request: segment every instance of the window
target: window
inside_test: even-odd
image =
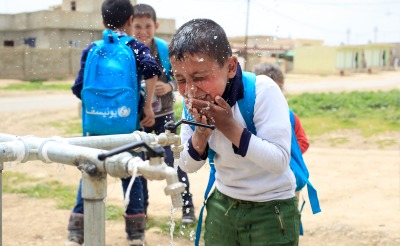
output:
[[[76,11],[76,1],[71,1],[71,11]]]
[[[4,46],[7,47],[14,47],[14,41],[12,40],[5,40],[4,42]]]
[[[79,41],[75,41],[71,40],[69,42],[69,47],[72,47],[79,48]]]
[[[30,37],[29,38],[25,38],[24,40],[24,44],[28,45],[30,47],[34,48],[36,45],[35,46],[36,42],[36,38]]]

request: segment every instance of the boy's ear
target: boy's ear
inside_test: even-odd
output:
[[[125,25],[129,26],[133,26],[133,20],[134,18],[132,14],[126,22]]]
[[[156,32],[159,27],[159,22],[156,22],[155,25],[155,30]]]
[[[236,74],[238,62],[237,57],[233,56],[229,58],[227,64],[228,62],[228,77],[229,79],[234,77]]]

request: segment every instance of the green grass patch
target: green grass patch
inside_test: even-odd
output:
[[[4,171],[2,175],[3,187],[3,192],[5,193],[22,194],[34,199],[55,199],[57,209],[62,209],[71,210],[75,204],[76,194],[78,188],[78,184],[75,186],[69,186],[61,184],[60,182],[55,180],[45,181],[43,179],[30,177],[26,174],[22,173],[8,171]],[[184,225],[178,220],[171,221],[171,217],[150,216],[147,223],[147,228],[151,228],[156,227],[160,229],[160,233],[167,235],[170,235],[171,231],[171,225],[173,225],[173,236],[190,240],[193,240],[197,223],[195,223],[188,225]],[[124,209],[122,205],[118,206],[111,204],[106,204],[105,211],[105,216],[106,220],[123,220]]]
[[[108,205],[106,205],[105,210],[106,210],[106,214],[105,216],[106,220],[122,220],[123,218],[122,214],[123,215],[125,211],[124,210],[121,206],[118,206],[110,204]]]
[[[11,84],[4,87],[0,88],[0,90],[21,90],[25,91],[46,90],[71,90],[71,84],[69,83],[49,83],[42,80],[34,80],[27,82],[23,82],[15,84]]]
[[[82,136],[82,126],[81,119],[76,117],[77,118],[70,119],[66,121],[55,121],[46,123],[46,125],[48,125],[57,129],[59,129],[63,132],[62,134],[66,136]]]
[[[379,148],[383,148],[389,146],[391,146],[397,144],[397,142],[395,140],[391,139],[385,139],[381,140],[377,140],[376,143],[377,144]]]
[[[364,137],[369,137],[375,134],[385,132],[400,131],[400,90],[393,90],[386,92],[362,92],[340,93],[314,93],[316,94],[305,93],[297,95],[289,95],[288,100],[290,107],[300,118],[303,126],[308,136],[319,136],[325,133],[334,132],[338,130],[345,129],[349,130],[356,129],[360,130]],[[61,129],[65,135],[74,135],[82,133],[80,118],[75,118],[64,122],[49,122],[50,126]],[[182,102],[176,102],[174,106],[175,117],[178,122],[181,119],[182,111]],[[180,126],[177,131],[179,135]]]
[[[75,203],[76,192],[77,190],[77,186],[67,186],[63,185],[58,181],[42,181],[42,179],[29,177],[25,174],[6,171],[8,172],[3,172],[3,192],[8,193],[23,194],[31,198],[40,199],[55,199],[57,204],[57,208],[62,209],[72,209]]]
[[[377,92],[361,92],[339,93],[305,93],[298,95],[288,95],[288,101],[291,109],[300,117],[302,124],[308,135],[315,136],[341,129],[359,129],[365,137],[378,133],[390,131],[400,131],[400,90],[393,90],[386,92],[379,91]]]
[[[171,236],[171,231],[174,238],[183,238],[192,241],[194,240],[197,225],[197,221],[194,222],[196,223],[191,224],[183,225],[180,220],[181,219],[174,219],[172,222],[171,217],[159,216],[153,217],[155,216],[149,216],[147,222],[147,228],[151,228],[156,227],[160,229],[160,234]]]
[[[349,139],[341,137],[339,138],[329,138],[328,141],[330,142],[331,146],[334,146],[342,144],[349,142]]]
[[[181,119],[183,107],[182,102],[175,102],[174,107],[174,111],[177,122],[178,121]]]

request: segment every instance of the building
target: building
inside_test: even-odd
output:
[[[102,23],[100,11],[103,0],[63,0],[62,4],[49,9],[30,13],[10,14],[0,14],[0,65],[2,68],[0,71],[0,78],[8,78],[30,80],[38,80],[52,78],[59,78],[74,77],[79,69],[80,63],[80,56],[82,49],[95,40],[101,39],[104,27]],[[171,19],[159,19],[160,27],[158,30],[158,36],[167,40],[170,40],[175,32],[175,20]],[[135,0],[131,0],[133,4],[137,4]]]
[[[299,47],[295,48],[294,69],[294,73],[315,74],[345,74],[362,72],[363,73],[369,73],[386,70],[395,70],[399,66],[400,48],[400,43],[370,43],[372,44],[360,45],[326,46],[319,46]]]
[[[244,66],[246,71],[252,71],[255,65],[265,62],[278,63],[284,72],[291,72],[293,69],[293,51],[296,47],[323,46],[323,40],[300,39],[282,38],[274,36],[249,36],[247,37],[229,37],[233,52],[239,56],[240,62]]]

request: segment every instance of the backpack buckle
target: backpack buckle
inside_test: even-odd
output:
[[[113,35],[112,34],[108,34],[108,38],[110,43],[114,43]]]

